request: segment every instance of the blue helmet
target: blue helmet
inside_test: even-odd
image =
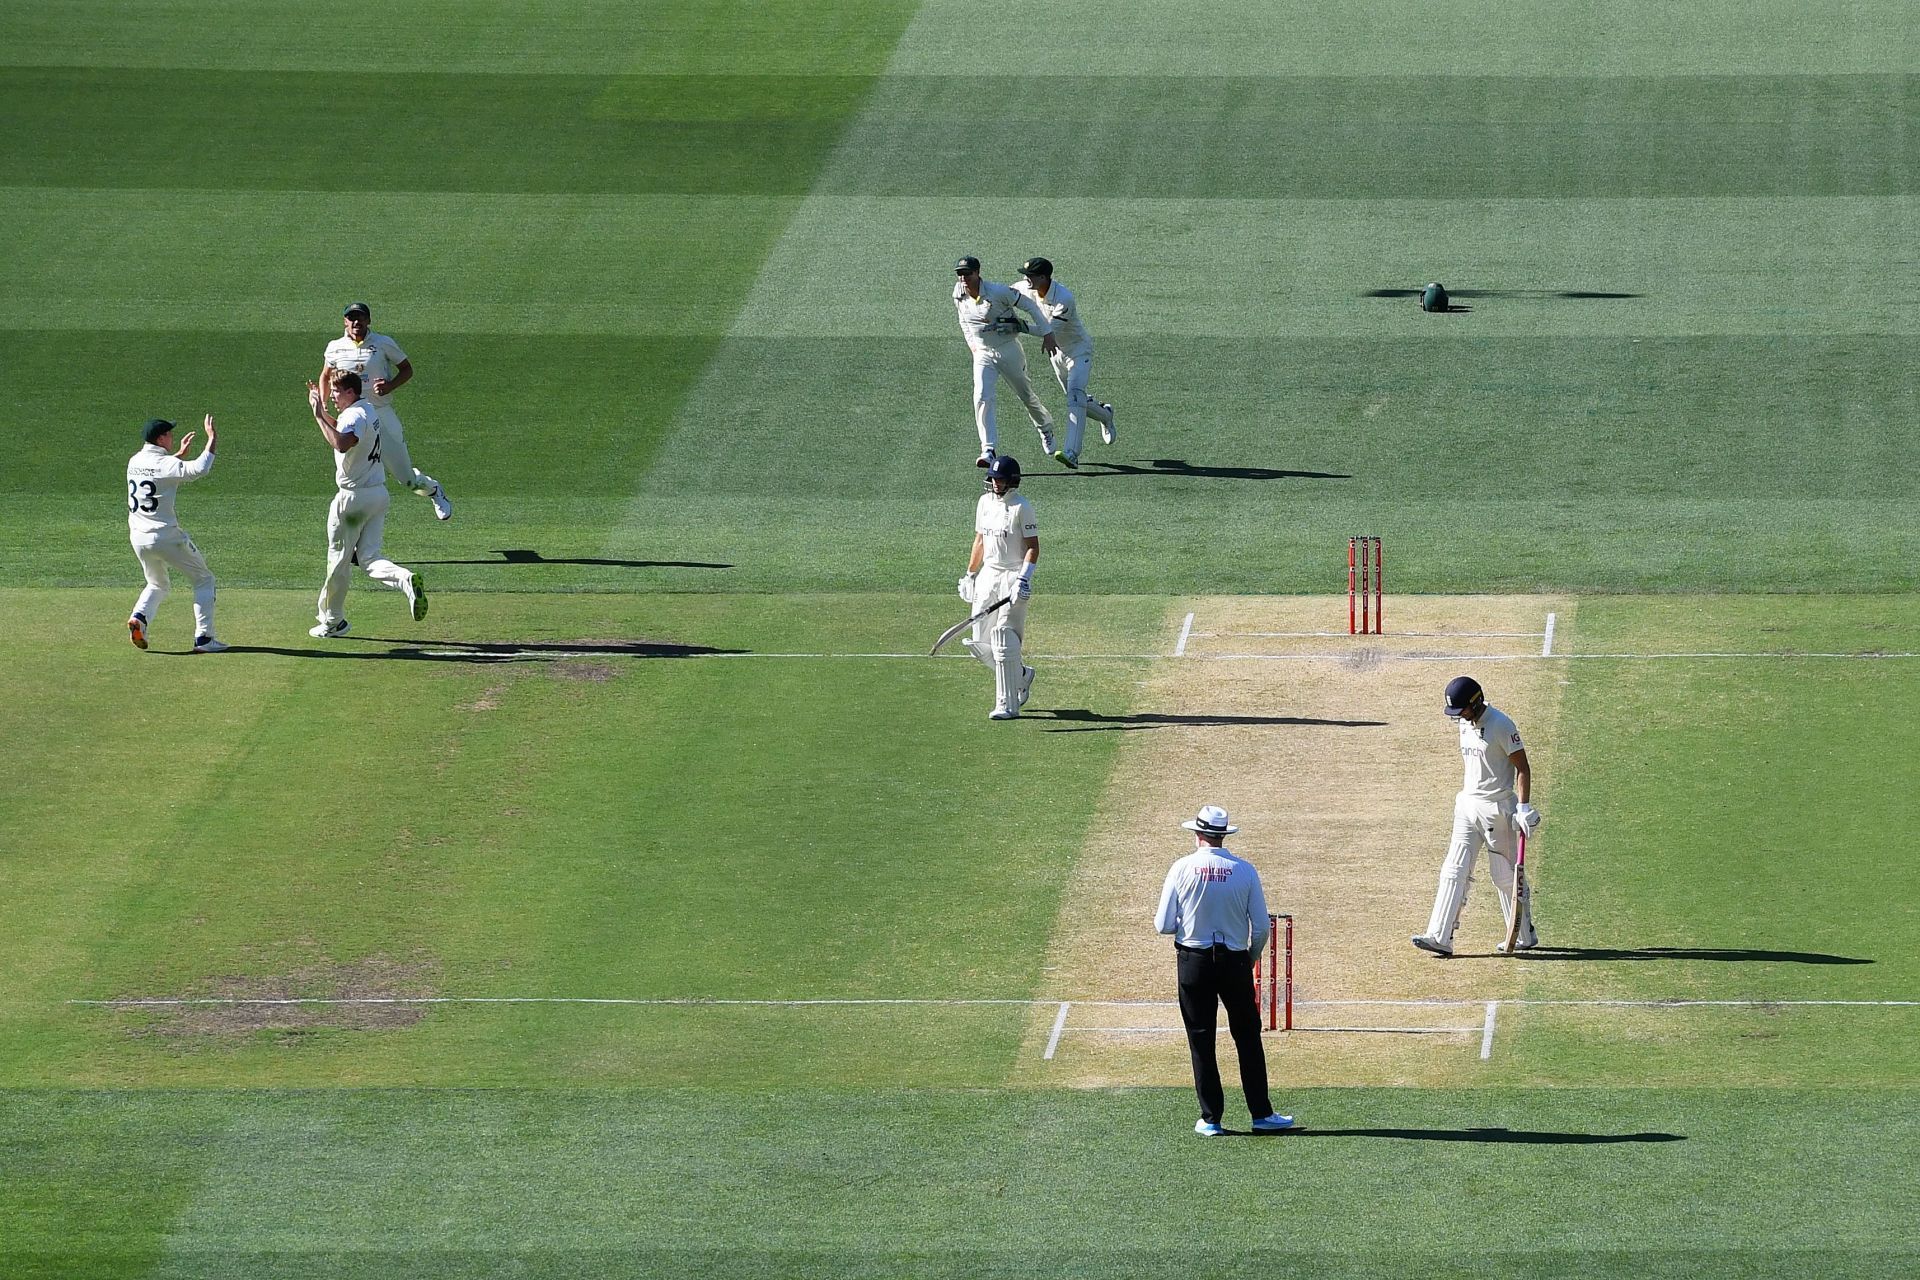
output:
[[[1009,488],[1017,487],[1021,480],[1021,467],[1016,458],[1005,455],[998,455],[987,466],[985,480],[991,489],[991,481],[997,478],[1006,481]]]

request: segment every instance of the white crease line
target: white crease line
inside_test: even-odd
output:
[[[1715,652],[1500,654],[1486,653],[1397,653],[1371,648],[1360,650],[1287,653],[1175,654],[1190,660],[1220,662],[1301,661],[1351,662],[1359,654],[1381,661],[1422,662],[1500,662],[1584,660],[1642,661],[1713,659],[1746,660],[1883,660],[1920,658],[1920,652],[1787,652],[1783,651]],[[402,648],[398,651],[430,656],[504,662],[532,659],[599,659],[638,658],[646,660],[684,661],[721,659],[828,660],[927,660],[925,652],[728,652],[644,655],[618,651],[474,650],[415,650]],[[1034,655],[1046,661],[1150,661],[1165,658],[1165,654],[1137,652],[1095,652],[1087,653],[1042,653]],[[965,653],[939,654],[944,660],[972,661]],[[379,656],[380,650],[365,650],[367,656]]]
[[[1497,1009],[1499,1004],[1499,1000],[1491,1000],[1486,1003],[1486,1010],[1480,1052],[1481,1061],[1490,1059],[1495,1030]]]
[[[1481,1029],[1477,1027],[1421,1027],[1353,1025],[1305,1026],[1295,1025],[1289,1032],[1416,1034],[1469,1035]],[[1075,1034],[1185,1034],[1184,1027],[1074,1027],[1067,1030]],[[1230,1034],[1225,1026],[1217,1028],[1217,1034]]]
[[[1351,634],[1334,631],[1247,631],[1249,632],[1194,633],[1201,638],[1344,638]],[[1470,638],[1535,638],[1545,634],[1540,632],[1438,632],[1397,631],[1389,634],[1396,637],[1461,639]]]
[[[1181,633],[1173,653],[1174,658],[1184,656],[1186,648],[1195,618],[1195,613],[1189,612],[1186,616]]]
[[[1552,657],[1552,649],[1557,617],[1556,613],[1550,612],[1546,615],[1545,627],[1541,657]]]
[[[1047,1061],[1054,1058],[1061,1035],[1065,1029],[1070,1007],[1070,1002],[1061,1002],[1055,1022],[1043,1056]]]

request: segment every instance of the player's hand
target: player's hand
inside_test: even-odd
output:
[[[957,584],[958,595],[965,602],[972,605],[975,601],[975,577],[969,573],[959,577]]]
[[[1530,804],[1521,802],[1516,809],[1514,816],[1515,825],[1523,832],[1530,834],[1536,830],[1542,823],[1543,817],[1539,811]]]
[[[1024,601],[1030,598],[1032,591],[1032,585],[1031,580],[1025,577],[1018,577],[1012,587],[1010,593],[1014,601]]]
[[[215,418],[209,412],[204,419],[204,425],[207,436],[207,447],[210,451],[215,448],[216,436]]]
[[[1059,350],[1059,346],[1056,337],[1050,333],[1043,337],[1042,343],[1043,351],[1050,357],[1057,354]]]
[[[382,378],[375,378],[370,385],[372,394],[385,396],[393,389],[394,385],[390,379]]]
[[[173,456],[177,458],[184,458],[189,451],[196,437],[196,433],[189,431],[180,441],[175,453]]]
[[[322,406],[323,394],[321,388],[309,379],[306,384],[308,389],[308,401],[311,408],[317,410]]]

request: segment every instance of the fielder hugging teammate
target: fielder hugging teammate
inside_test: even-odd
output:
[[[1016,492],[1022,475],[1018,461],[1010,456],[992,458],[986,480],[988,491],[976,504],[976,531],[966,572],[958,581],[959,596],[978,609],[1004,597],[1007,603],[976,620],[972,637],[962,642],[970,653],[994,671],[995,703],[990,720],[1014,720],[1029,697],[1035,670],[1022,664],[1022,645],[1032,580],[1039,552],[1036,517],[1031,502]]]
[[[958,260],[953,295],[960,327],[972,354],[974,407],[981,450],[976,465],[987,468],[998,452],[995,407],[997,381],[1005,379],[1017,395],[1040,434],[1043,452],[1054,454],[1053,418],[1031,387],[1018,335],[1028,331],[1042,336],[1043,347],[1050,356],[1058,349],[1048,322],[1032,299],[1003,284],[982,281],[979,260],[971,255]],[[1030,319],[1022,321],[1019,312],[1024,310]]]
[[[1053,278],[1053,264],[1047,258],[1035,256],[1024,261],[1020,269],[1023,280],[1011,287],[1031,300],[1048,319],[1055,345],[1048,349],[1050,363],[1067,398],[1067,421],[1061,447],[1051,451],[1054,458],[1072,470],[1078,467],[1087,417],[1100,421],[1103,444],[1112,445],[1117,438],[1113,405],[1093,400],[1088,389],[1093,351],[1092,338],[1082,322],[1074,294]]]

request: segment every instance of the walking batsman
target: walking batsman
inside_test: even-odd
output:
[[[391,404],[391,394],[412,379],[414,371],[410,360],[390,336],[370,331],[370,308],[366,302],[350,302],[343,311],[344,335],[326,345],[319,385],[326,390],[332,371],[350,371],[360,376],[364,402],[380,423],[382,460],[387,471],[399,484],[427,497],[433,506],[437,520],[449,520],[453,510],[439,482],[414,468],[404,439],[401,422]]]
[[[1258,870],[1223,846],[1225,837],[1238,831],[1222,807],[1207,805],[1181,827],[1195,833],[1195,850],[1173,864],[1164,882],[1156,919],[1158,933],[1174,935],[1177,958],[1178,997],[1201,1113],[1194,1132],[1203,1136],[1223,1135],[1224,1094],[1215,1047],[1218,1007],[1224,1005],[1238,1057],[1242,1084],[1254,1132],[1277,1132],[1293,1126],[1292,1116],[1276,1114],[1270,1100],[1257,997],[1254,988],[1254,964],[1268,940],[1271,923]]]
[[[308,382],[308,400],[315,420],[334,453],[338,491],[329,509],[327,574],[318,601],[318,624],[308,632],[315,638],[336,637],[350,630],[343,607],[353,566],[357,563],[372,579],[404,593],[415,622],[425,617],[429,605],[419,576],[382,556],[382,539],[390,498],[382,468],[382,424],[361,396],[361,376],[349,371],[332,375],[332,392],[339,416],[328,414],[320,386]]]
[[[1536,831],[1543,817],[1531,804],[1531,772],[1519,731],[1509,716],[1488,705],[1480,684],[1469,676],[1458,676],[1446,685],[1444,697],[1444,714],[1459,721],[1460,750],[1465,766],[1463,787],[1456,797],[1451,841],[1442,867],[1433,909],[1425,932],[1412,938],[1413,946],[1445,958],[1453,954],[1453,939],[1468,892],[1474,862],[1482,844],[1487,848],[1489,873],[1500,899],[1503,919],[1511,925],[1515,909],[1521,913],[1514,949],[1530,950],[1539,944],[1530,913],[1530,891],[1523,880],[1515,906],[1515,855],[1519,834]],[[1504,940],[1495,949],[1506,952]]]
[[[1006,603],[976,620],[972,637],[962,642],[966,649],[995,673],[995,703],[990,720],[1012,720],[1029,698],[1035,671],[1022,663],[1022,645],[1033,578],[1039,553],[1036,517],[1031,503],[1016,491],[1022,477],[1019,462],[1011,456],[997,456],[989,463],[986,481],[987,491],[976,504],[975,535],[966,571],[957,582],[961,598],[978,609],[1005,597]]]
[[[1070,469],[1077,469],[1087,417],[1100,421],[1102,442],[1111,446],[1117,438],[1113,405],[1091,399],[1088,388],[1093,350],[1092,340],[1080,318],[1074,293],[1053,278],[1053,264],[1045,257],[1031,257],[1019,269],[1023,279],[1012,288],[1032,300],[1049,321],[1056,346],[1048,353],[1054,373],[1067,398],[1067,417],[1064,438],[1052,456]]]
[[[1038,334],[1049,357],[1058,348],[1047,319],[1032,299],[1003,284],[982,281],[979,259],[969,256],[958,259],[953,297],[961,330],[972,353],[975,416],[981,450],[976,466],[987,467],[997,455],[996,390],[998,380],[1005,379],[1027,411],[1040,436],[1042,450],[1051,456],[1055,449],[1051,415],[1031,387],[1024,355],[1017,336],[1025,331]]]
[[[204,420],[206,439],[199,455],[190,462],[184,460],[195,436],[189,431],[174,450],[175,423],[161,419],[148,420],[143,429],[143,447],[129,459],[127,470],[128,527],[131,545],[147,580],[127,623],[131,643],[140,650],[148,649],[148,628],[158,606],[170,593],[170,566],[188,575],[193,587],[195,626],[193,653],[216,653],[229,648],[216,638],[214,627],[215,579],[197,546],[176,520],[177,487],[208,475],[214,463],[216,433],[214,417],[209,413]]]

